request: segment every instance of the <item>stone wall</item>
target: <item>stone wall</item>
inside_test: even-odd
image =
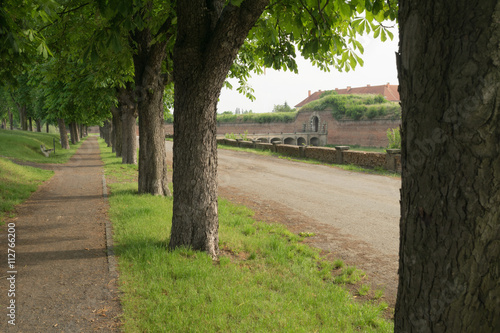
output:
[[[217,139],[218,143],[229,146],[251,148],[272,151],[287,156],[298,158],[306,158],[316,160],[327,163],[338,164],[351,164],[368,168],[383,168],[390,171],[401,172],[401,156],[398,150],[389,150],[388,153],[363,152],[359,151],[352,151],[346,150],[347,147],[328,148],[328,147],[297,146],[281,144],[260,143],[256,141],[248,141],[225,139]]]

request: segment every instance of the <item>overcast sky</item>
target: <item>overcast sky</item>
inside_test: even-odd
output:
[[[230,81],[233,86],[233,90],[223,88],[220,97],[218,107],[218,113],[225,111],[230,111],[234,112],[237,107],[243,110],[251,110],[259,113],[272,111],[274,105],[287,103],[292,107],[299,103],[308,96],[308,91],[314,92],[320,90],[331,90],[336,88],[359,87],[369,84],[373,86],[387,84],[398,84],[395,53],[398,48],[397,31],[394,31],[394,40],[383,42],[365,36],[360,39],[365,49],[363,56],[364,67],[357,66],[356,71],[344,72],[338,72],[334,69],[327,73],[320,70],[310,65],[308,61],[302,58],[297,60],[299,70],[299,74],[294,74],[290,72],[280,72],[270,69],[266,69],[266,75],[255,75],[251,78],[249,83],[255,91],[256,100],[252,102],[236,91],[237,81]]]

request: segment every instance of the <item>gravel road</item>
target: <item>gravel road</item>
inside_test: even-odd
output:
[[[365,174],[347,171],[332,167],[295,162],[256,154],[219,149],[219,191],[221,196],[246,205],[257,211],[258,218],[272,222],[276,221],[287,225],[295,232],[313,232],[317,235],[309,239],[313,245],[326,251],[365,271],[375,289],[384,289],[386,300],[390,305],[394,305],[397,288],[397,278],[399,235],[399,219],[400,215],[399,200],[400,178]],[[167,141],[167,152],[172,153],[172,143]]]

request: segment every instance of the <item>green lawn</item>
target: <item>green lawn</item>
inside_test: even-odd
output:
[[[53,175],[53,171],[43,170],[37,168],[26,166],[21,166],[14,163],[9,159],[26,162],[43,163],[63,163],[67,162],[81,144],[74,145],[68,150],[63,150],[59,149],[59,135],[16,130],[12,131],[8,130],[0,130],[0,221],[13,210],[14,206],[21,203],[28,198],[38,187],[42,182],[48,179]],[[53,139],[56,139],[56,155],[51,154],[48,158],[43,155],[40,149],[41,143],[48,148],[53,148]]]
[[[2,220],[5,215],[12,211],[15,205],[19,204],[28,198],[37,188],[39,184],[48,179],[55,173],[55,172],[31,167],[17,165],[6,159],[0,157],[0,220]]]
[[[345,267],[341,261],[330,262],[322,259],[318,251],[303,243],[304,237],[311,236],[306,232],[296,236],[280,225],[264,223],[253,219],[251,210],[223,200],[219,200],[220,240],[221,255],[219,261],[214,262],[207,254],[185,249],[167,251],[171,226],[172,198],[137,194],[137,173],[128,166],[120,167],[119,161],[100,139],[100,146],[110,189],[109,203],[110,207],[109,215],[114,227],[115,252],[118,258],[120,275],[119,285],[124,313],[122,318],[124,332],[393,332],[393,323],[382,318],[387,305],[377,299],[364,302],[356,301],[343,284],[354,283],[361,284],[364,274],[353,267]],[[366,286],[360,286],[365,292]]]
[[[8,130],[0,130],[0,156],[3,157],[12,158],[21,161],[26,161],[38,163],[63,163],[67,162],[81,144],[82,142],[75,145],[70,145],[70,150],[64,150],[60,148],[59,139],[59,134],[55,134],[23,131],[17,130],[12,131]],[[48,149],[53,149],[53,144],[55,138],[56,150],[55,156],[52,152],[48,158],[43,155],[40,149],[40,145],[44,145]]]

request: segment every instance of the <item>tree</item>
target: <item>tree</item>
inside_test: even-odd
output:
[[[385,18],[395,18],[395,5],[390,1],[317,1],[311,2],[255,0],[235,1],[193,1],[179,0],[177,4],[177,36],[174,51],[175,112],[174,125],[174,149],[173,168],[174,202],[170,248],[185,246],[204,251],[214,257],[218,256],[217,173],[216,127],[216,109],[218,96],[230,69],[247,37],[246,50],[259,60],[248,62],[278,69],[298,70],[295,61],[295,43],[304,56],[320,67],[331,65],[348,70],[356,66],[361,60],[354,50],[363,48],[355,38],[356,34],[368,30],[376,14],[380,22]],[[366,15],[350,25],[356,15],[366,11]],[[381,36],[386,37],[386,30],[375,24]]]
[[[500,92],[500,70],[498,61],[500,54],[500,4],[495,0],[426,1],[400,1],[400,53],[398,57],[398,68],[402,106],[402,180],[401,203],[399,285],[395,316],[395,332],[495,332],[500,326],[500,126],[500,114],[498,100]]]
[[[274,105],[272,112],[295,112],[296,110],[295,108],[291,108],[286,101],[285,101],[283,105]]]

